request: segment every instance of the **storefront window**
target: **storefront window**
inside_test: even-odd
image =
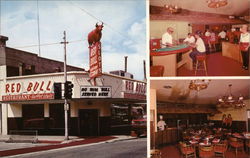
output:
[[[22,105],[23,122],[23,124],[24,129],[39,129],[44,128],[44,105],[42,104],[34,104],[36,105],[26,104],[28,105],[24,104],[26,105]]]

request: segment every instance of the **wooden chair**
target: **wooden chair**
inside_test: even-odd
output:
[[[205,54],[203,55],[197,55],[196,58],[195,75],[196,75],[198,70],[204,70],[207,77],[208,73],[207,72],[206,59],[206,55]],[[199,68],[198,67],[200,66],[199,65],[203,67]]]
[[[161,151],[157,149],[152,150],[150,152],[151,158],[161,158]]]
[[[181,148],[181,152],[183,157],[186,158],[192,157],[196,158],[196,151],[194,146],[190,145],[182,144],[180,148]]]
[[[224,141],[224,142],[217,144],[214,145],[214,150],[215,156],[219,156],[225,158],[225,154],[227,150],[228,146],[228,145],[227,141]]]
[[[214,149],[212,145],[208,146],[202,146],[204,145],[200,146],[199,147],[199,157],[202,158],[213,158],[215,154],[214,153]]]
[[[242,150],[244,153],[244,145],[242,141],[243,140],[236,139],[238,138],[230,137],[229,139],[229,143],[230,147],[231,149],[231,147],[235,149],[235,154],[237,158],[237,156],[238,150]]]
[[[248,152],[249,155],[250,151],[249,153],[250,149],[249,151],[250,148],[250,140],[248,139],[247,139],[245,144],[247,152]]]

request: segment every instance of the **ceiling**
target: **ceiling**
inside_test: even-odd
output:
[[[225,6],[217,9],[211,8],[208,7],[206,1],[208,0],[150,0],[150,5],[155,6],[161,6],[161,7],[167,4],[177,5],[184,9],[190,10],[193,11],[209,13],[223,14],[226,15],[236,15],[238,16],[243,14],[247,14],[249,15],[250,4],[250,0],[228,0],[228,4]]]
[[[157,101],[160,102],[171,102],[175,103],[196,104],[216,104],[217,100],[220,96],[227,95],[229,92],[228,84],[232,84],[232,94],[236,97],[238,97],[241,93],[244,97],[245,98],[249,98],[250,94],[250,80],[248,79],[212,79],[209,83],[208,88],[200,91],[197,94],[197,91],[191,90],[190,91],[188,87],[191,80],[184,80],[181,79],[177,80],[152,80],[150,81],[150,85],[152,89],[156,89],[157,97]],[[169,86],[172,88],[164,88],[164,86]]]

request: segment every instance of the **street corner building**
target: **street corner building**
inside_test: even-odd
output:
[[[126,122],[128,128],[120,129],[125,130],[130,133],[132,119],[131,114],[134,105],[146,104],[146,82],[136,80],[112,74],[104,73],[100,77],[96,78],[96,82],[94,86],[90,80],[88,72],[81,68],[71,66],[67,66],[67,80],[73,83],[72,94],[72,99],[69,99],[69,107],[64,107],[64,99],[63,95],[64,87],[64,73],[60,70],[63,70],[63,63],[49,59],[44,58],[31,53],[7,47],[6,44],[8,37],[0,36],[0,114],[1,134],[6,135],[10,134],[14,131],[37,131],[39,135],[64,135],[64,108],[68,108],[68,123],[69,135],[78,136],[89,136],[110,135],[115,134],[114,131],[120,131],[117,128],[125,126],[114,126],[114,120],[112,117],[112,107],[121,106],[128,110]],[[55,90],[59,87],[59,91]]]

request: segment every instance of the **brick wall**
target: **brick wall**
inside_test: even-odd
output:
[[[36,74],[48,73],[52,73],[60,71],[60,70],[63,71],[63,62],[61,62],[53,60],[40,57],[36,54],[31,53],[15,49],[7,47],[6,48],[6,63],[7,67],[11,67],[12,69],[8,68],[10,69],[7,68],[7,72],[8,76],[14,76],[18,74],[12,74],[11,71],[13,71],[13,67],[15,69],[19,69],[19,68],[22,64],[23,70],[23,75]],[[67,71],[84,71],[84,69],[71,66],[67,66]]]

